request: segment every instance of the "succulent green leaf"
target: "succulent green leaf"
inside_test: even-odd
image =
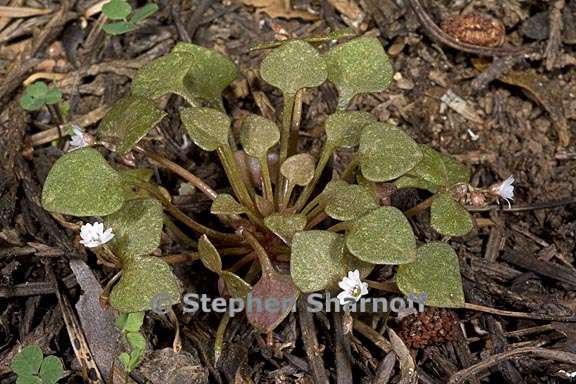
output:
[[[246,212],[246,208],[236,201],[234,197],[228,194],[219,194],[212,203],[211,208],[211,214],[241,214]]]
[[[437,194],[434,199],[431,206],[431,224],[433,228],[441,234],[447,236],[464,236],[472,230],[474,225],[472,217],[468,211],[458,202],[452,198],[448,192]]]
[[[148,199],[128,200],[120,210],[104,218],[105,227],[111,227],[115,236],[111,242],[111,246],[123,261],[138,256],[149,254],[155,250],[160,244],[164,216],[161,204],[155,199]]]
[[[308,43],[303,41],[292,41],[281,45],[279,48],[273,50],[261,63],[260,74],[263,79],[270,84],[280,89],[286,95],[295,95],[297,91],[303,88],[315,87],[320,85],[326,80],[327,76],[326,65],[325,61],[314,47]]]
[[[183,123],[189,135],[196,145],[206,151],[213,151],[222,146],[228,145],[228,139],[231,121],[227,115],[214,109],[208,108],[193,107],[182,110],[180,114]]]
[[[120,22],[108,23],[103,26],[103,29],[107,34],[115,36],[120,35],[131,32],[137,29],[137,25],[131,22],[126,22],[122,21]]]
[[[128,16],[132,11],[132,7],[127,1],[123,0],[111,0],[102,6],[102,11],[109,19],[114,20],[122,20],[128,17]]]
[[[132,15],[130,19],[131,23],[137,24],[144,20],[153,14],[158,11],[159,7],[157,4],[153,3],[149,3],[137,9],[136,9]]]
[[[438,192],[438,186],[418,177],[411,176],[407,174],[395,180],[394,180],[393,184],[399,189],[410,188],[415,188],[420,189],[427,190],[433,193]]]
[[[119,175],[106,161],[98,151],[92,148],[83,148],[64,155],[55,162],[46,179],[42,194],[42,205],[48,211],[77,216],[104,216],[112,213],[120,209],[124,202],[124,198],[121,180]]]
[[[253,327],[263,333],[270,333],[279,325],[290,312],[295,304],[299,294],[291,279],[290,275],[286,275],[275,272],[264,273],[260,279],[254,286],[251,292],[253,301],[262,303],[262,308],[246,306],[247,319]],[[266,306],[266,302],[276,303],[277,307]]]
[[[157,108],[154,102],[148,99],[138,96],[129,96],[121,99],[114,103],[111,109],[105,116],[99,126],[98,133],[99,137],[115,145],[115,151],[122,155],[127,153],[151,130],[163,119],[166,113]]]
[[[401,211],[394,207],[381,207],[355,221],[352,227],[346,236],[346,244],[349,251],[358,258],[363,261],[375,264],[402,264],[414,261],[416,254],[416,241],[411,226],[407,219]]]
[[[354,220],[363,216],[369,212],[378,208],[379,206],[377,198],[372,190],[364,186],[358,185],[349,185],[337,191],[334,195],[328,202],[325,209],[325,213],[330,217],[337,220],[344,221]]]
[[[279,213],[274,213],[264,219],[265,226],[274,233],[287,244],[291,244],[294,234],[305,229],[307,222],[306,215],[301,214]]]
[[[368,124],[376,121],[375,117],[369,113],[356,111],[338,111],[328,117],[325,124],[326,138],[326,145],[330,146],[334,148],[340,147],[349,148],[358,146],[362,129]]]
[[[394,72],[390,61],[378,39],[374,37],[360,37],[332,48],[326,55],[328,78],[336,87],[339,93],[339,108],[343,109],[347,107],[353,97],[358,94],[382,91],[390,85]]]
[[[223,271],[221,275],[226,287],[228,292],[232,297],[241,298],[245,298],[251,290],[252,288],[247,282],[237,275],[231,272],[227,271]]]
[[[423,293],[427,295],[425,305],[428,306],[452,308],[460,308],[464,307],[465,301],[463,290],[458,258],[455,252],[448,244],[440,242],[433,242],[420,247],[417,252],[417,258],[415,262],[399,266],[396,276],[396,280],[399,288],[405,295],[414,294],[419,295]]]
[[[25,92],[28,95],[35,98],[43,99],[47,94],[49,90],[49,89],[45,82],[39,81],[33,83],[26,87]]]
[[[62,94],[60,90],[56,89],[50,89],[46,95],[45,98],[45,102],[50,105],[58,103],[61,99],[62,98]]]
[[[156,59],[147,64],[138,71],[132,85],[132,94],[156,100],[163,95],[170,93],[177,94],[193,105],[197,104],[196,95],[186,85],[185,79],[189,69],[191,61],[195,59],[190,54],[178,53],[173,52],[169,54]]]
[[[19,353],[15,355],[11,363],[10,368],[19,376],[34,375],[38,373],[42,363],[43,359],[43,354],[41,349],[36,345],[30,345],[23,348]]]
[[[121,313],[116,321],[116,326],[120,329],[127,332],[139,332],[139,331],[143,324],[145,313],[143,312],[134,312],[132,313]]]
[[[62,361],[58,357],[54,356],[47,356],[43,361],[40,370],[39,375],[42,380],[42,384],[57,384],[58,380],[62,378],[64,371]]]
[[[315,166],[315,162],[313,157],[305,152],[301,154],[293,155],[284,161],[280,168],[281,174],[293,185],[304,186],[311,182],[314,176]]]
[[[293,237],[291,259],[291,275],[295,285],[303,292],[307,293],[327,289],[334,288],[341,279],[346,275],[348,271],[358,269],[362,271],[362,275],[366,276],[371,270],[373,266],[358,259],[344,250],[344,236],[333,232],[318,230],[297,232]]]
[[[143,169],[125,169],[119,171],[123,187],[124,193],[124,198],[126,201],[131,200],[148,198],[150,196],[149,192],[144,189],[137,184],[142,183],[147,183],[151,180],[154,172],[150,169],[141,168]]]
[[[120,312],[136,312],[145,311],[151,309],[153,304],[153,299],[157,300],[161,299],[163,305],[175,304],[179,302],[181,290],[179,282],[172,272],[170,266],[160,258],[151,256],[144,256],[127,260],[126,264],[122,267],[122,275],[119,281],[113,288],[110,297],[110,302],[113,307]]]
[[[407,176],[411,176],[422,180],[427,183],[442,187],[450,188],[456,184],[463,183],[468,183],[470,178],[470,170],[458,161],[433,149],[426,145],[420,145],[420,149],[423,155],[422,159],[413,169],[409,171]]]
[[[200,237],[198,244],[198,252],[200,256],[200,260],[205,267],[215,273],[220,274],[222,273],[222,263],[220,255],[216,248],[210,241],[205,234]]]
[[[347,188],[349,185],[348,183],[340,179],[335,179],[337,180],[332,180],[326,184],[325,188],[324,189],[321,194],[322,198],[327,201],[331,199],[337,193],[342,190]]]
[[[45,103],[43,98],[36,98],[29,95],[23,95],[20,99],[19,101],[22,108],[28,111],[36,111],[41,109],[45,104]]]
[[[237,76],[237,70],[235,65],[227,58],[218,52],[189,43],[178,43],[169,55],[156,59],[140,69],[133,83],[133,93],[149,98],[156,99],[167,93],[175,93],[183,97],[192,105],[198,105],[198,98],[207,102],[213,107],[222,109],[221,93]]]
[[[118,356],[120,361],[125,369],[130,372],[130,356],[128,353],[124,352],[123,352]]]
[[[41,378],[37,376],[29,375],[25,375],[21,376],[17,376],[16,384],[43,384]]]
[[[360,156],[360,165],[363,176],[369,180],[377,182],[385,182],[400,177],[415,166],[422,158],[422,154],[418,146],[414,140],[404,132],[391,124],[378,122],[367,125],[363,130],[361,135],[359,152]]]
[[[241,126],[240,139],[243,148],[246,153],[251,156],[260,159],[265,158],[269,149],[273,147],[279,140],[280,136],[279,130],[275,123],[263,117],[253,114],[252,114],[245,118]]]
[[[180,42],[174,47],[173,52],[187,53],[190,57],[189,68],[185,78],[185,85],[190,92],[198,98],[208,102],[214,108],[222,108],[222,100],[221,96],[224,89],[232,83],[237,78],[238,74],[236,66],[230,59],[214,50],[205,48],[197,45]]]

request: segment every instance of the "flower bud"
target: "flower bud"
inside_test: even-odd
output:
[[[469,197],[471,205],[476,208],[481,208],[485,206],[486,204],[486,198],[483,192],[475,191],[471,193]]]

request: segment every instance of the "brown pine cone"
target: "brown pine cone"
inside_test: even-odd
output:
[[[403,340],[408,347],[413,348],[420,349],[430,345],[440,344],[455,340],[458,335],[459,329],[459,324],[458,319],[453,311],[435,308],[427,308],[424,312],[410,315],[402,319],[398,334]]]

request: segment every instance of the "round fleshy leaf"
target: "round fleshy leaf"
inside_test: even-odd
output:
[[[182,97],[189,103],[193,105],[197,105],[196,94],[186,87],[185,78],[193,60],[193,56],[189,54],[173,52],[169,54],[156,59],[143,66],[137,73],[132,85],[132,94],[155,100],[168,93],[173,93]]]
[[[330,217],[337,220],[344,221],[354,220],[363,216],[369,212],[378,208],[379,206],[377,198],[372,190],[364,186],[358,185],[350,185],[337,191],[334,195],[328,202],[325,209],[325,213]]]
[[[250,292],[252,288],[247,282],[237,275],[231,272],[227,271],[223,271],[221,276],[226,286],[227,291],[232,297],[241,298],[245,298]]]
[[[222,108],[222,91],[237,78],[238,72],[235,64],[225,56],[215,50],[209,49],[193,44],[180,42],[174,47],[173,52],[179,54],[184,54],[189,55],[188,70],[184,79],[184,85],[188,91],[196,97],[205,101],[215,108]]]
[[[414,261],[416,253],[416,241],[411,227],[408,221],[402,212],[394,207],[381,207],[358,219],[353,225],[351,229],[346,236],[346,244],[349,251],[359,259],[374,264],[402,264]]]
[[[43,354],[41,349],[36,345],[30,345],[23,348],[19,353],[15,355],[10,365],[10,367],[14,373],[15,373],[19,376],[34,375],[38,374],[40,368],[43,360]]]
[[[42,194],[42,205],[48,211],[77,216],[103,216],[108,215],[120,209],[125,201],[120,176],[106,161],[98,151],[92,148],[83,148],[64,155],[55,162],[45,181]]]
[[[241,214],[246,212],[246,208],[236,201],[234,197],[228,194],[219,194],[213,201],[211,207],[211,214]]]
[[[210,241],[205,234],[200,237],[198,244],[198,252],[200,256],[200,260],[205,267],[213,272],[218,274],[222,273],[222,263],[221,258],[219,253],[215,247]]]
[[[339,93],[339,109],[345,109],[353,98],[356,94],[378,92],[384,90],[390,85],[394,72],[390,61],[378,39],[374,37],[360,37],[332,48],[326,55],[328,78],[336,87]]]
[[[163,223],[164,214],[161,204],[155,199],[140,199],[127,201],[120,210],[104,218],[105,227],[113,229],[114,237],[111,243],[112,247],[124,262],[129,258],[150,254],[160,245]]]
[[[302,214],[274,213],[264,219],[265,226],[274,233],[287,244],[291,244],[293,236],[297,232],[304,230],[307,223],[306,216]]]
[[[338,111],[328,117],[325,124],[326,138],[326,145],[336,148],[340,147],[349,148],[358,146],[362,129],[368,124],[377,121],[370,113],[355,111]]]
[[[167,300],[161,304],[175,304],[179,302],[181,291],[179,282],[172,272],[170,266],[160,258],[151,256],[144,256],[131,259],[122,267],[122,275],[119,281],[113,288],[110,297],[110,303],[118,312],[138,312],[152,309],[153,304],[153,299],[160,297]]]
[[[327,201],[333,197],[336,193],[348,187],[349,185],[348,183],[340,179],[336,179],[338,180],[332,180],[326,184],[325,188],[324,189],[321,194],[322,198]]]
[[[315,162],[313,157],[308,154],[304,153],[300,154],[294,155],[285,160],[280,169],[281,174],[293,185],[305,186],[314,178]]]
[[[440,242],[433,242],[420,247],[417,252],[417,257],[415,262],[399,266],[396,276],[396,281],[399,288],[406,295],[414,294],[418,296],[423,293],[427,296],[425,306],[453,308],[462,308],[465,303],[458,258],[455,252],[448,244]]]
[[[463,236],[470,232],[474,226],[472,217],[468,211],[458,202],[453,199],[448,192],[438,194],[434,199],[431,206],[431,226],[442,235],[449,236]]]
[[[418,146],[414,140],[404,132],[391,124],[378,122],[367,125],[363,130],[361,135],[359,152],[360,156],[360,165],[363,176],[369,180],[377,182],[385,182],[400,177],[415,166],[422,158],[422,154]]]
[[[151,130],[162,120],[166,113],[157,108],[155,104],[151,100],[137,96],[129,96],[121,99],[114,103],[111,109],[105,116],[99,126],[98,135],[101,139],[111,143],[115,145],[115,151],[122,155],[127,153]]]
[[[433,149],[426,145],[419,145],[423,155],[422,159],[413,169],[409,171],[407,176],[411,176],[438,187],[444,187],[449,188],[460,183],[468,183],[470,178],[470,170],[458,161]]]
[[[45,103],[50,105],[58,103],[62,98],[62,93],[60,90],[56,89],[50,89],[47,93],[44,99]]]
[[[62,361],[58,357],[54,356],[47,356],[43,361],[40,370],[39,375],[42,380],[42,384],[55,384],[63,377],[64,371]]]
[[[286,275],[275,272],[263,274],[259,281],[255,284],[251,292],[252,300],[254,304],[251,309],[249,305],[246,306],[247,318],[251,325],[262,333],[270,333],[288,316],[296,302],[299,294],[291,279],[290,275]],[[261,307],[259,309],[257,303],[260,303]],[[272,304],[267,306],[267,302]],[[276,303],[275,307],[271,307]]]
[[[127,1],[123,0],[111,0],[102,6],[102,11],[109,19],[114,20],[122,20],[128,17],[132,11],[132,7]]]
[[[265,158],[269,149],[277,143],[280,137],[280,133],[278,128],[275,123],[263,117],[252,114],[245,118],[241,126],[240,139],[241,143],[244,150],[247,154],[258,159]]]
[[[39,110],[43,107],[45,103],[43,98],[36,98],[29,95],[24,95],[19,99],[20,106],[24,109],[28,111],[35,111]]]
[[[25,94],[35,98],[43,99],[47,94],[49,90],[47,84],[41,81],[37,81],[29,85],[25,88]]]
[[[327,79],[326,65],[325,61],[314,47],[308,43],[303,41],[292,41],[282,45],[274,50],[262,61],[260,69],[260,74],[263,79],[270,84],[280,89],[285,95],[295,95],[297,91],[303,88],[315,87],[320,85]]]
[[[356,258],[344,250],[344,236],[333,232],[318,230],[297,232],[293,237],[291,259],[291,275],[295,285],[303,292],[307,293],[336,287],[338,282],[351,270],[359,269],[364,277],[371,271],[373,266]]]
[[[231,122],[229,117],[225,114],[214,109],[208,108],[193,108],[184,109],[180,114],[181,119],[189,135],[196,145],[206,151],[213,151],[222,146],[228,145],[228,138]]]
[[[37,376],[25,375],[23,376],[19,376],[16,381],[16,384],[43,384],[42,379]]]

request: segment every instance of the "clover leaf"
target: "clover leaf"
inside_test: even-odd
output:
[[[47,104],[49,105],[58,103],[62,98],[62,93],[57,89],[50,89],[43,81],[37,81],[27,86],[23,95],[20,99],[20,106],[27,111],[35,111],[40,109]]]
[[[45,181],[42,193],[42,205],[48,211],[76,216],[103,216],[108,215],[120,209],[124,202],[124,195],[122,182],[118,173],[111,167],[97,150],[92,148],[83,148],[64,155],[55,162]]]
[[[328,78],[336,87],[339,93],[339,99],[338,106],[340,110],[347,107],[353,97],[357,94],[382,91],[388,87],[392,81],[393,71],[392,65],[381,44],[377,38],[364,36],[357,38],[345,43],[336,46],[327,53],[326,58]]]
[[[414,263],[399,265],[396,280],[399,288],[405,295],[414,294],[418,295],[425,294],[427,298],[425,304],[431,306],[453,308],[462,308],[465,302],[459,266],[458,258],[455,252],[448,244],[440,242],[433,242],[420,247],[417,252],[417,257]]]
[[[109,19],[114,20],[122,20],[127,18],[132,11],[132,6],[125,0],[111,0],[102,6],[102,11]]]
[[[50,356],[44,357],[41,349],[35,345],[30,345],[23,348],[19,353],[15,355],[11,363],[10,367],[14,373],[18,376],[16,383],[20,384],[36,383],[39,384],[55,384],[63,377],[63,366],[61,360],[55,356]]]

